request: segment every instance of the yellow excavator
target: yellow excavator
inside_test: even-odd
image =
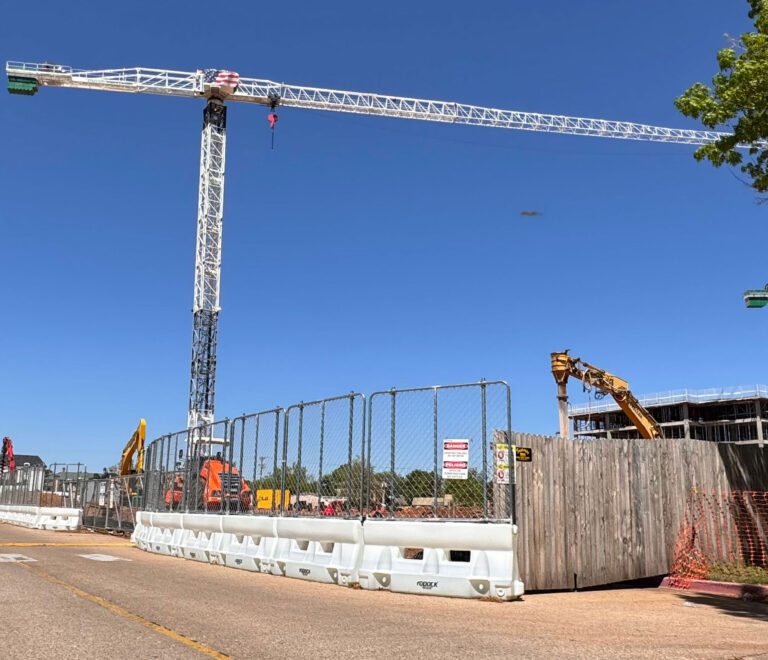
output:
[[[586,387],[592,387],[612,396],[620,408],[635,426],[642,437],[646,439],[662,439],[663,435],[661,426],[639,402],[629,389],[628,383],[618,377],[570,355],[567,351],[551,353],[551,368],[558,387],[558,403],[560,436],[568,438],[569,432],[567,381],[570,376],[582,381]]]
[[[126,445],[122,453],[119,470],[120,476],[142,473],[144,465],[144,450],[146,434],[146,423],[145,419],[141,419],[137,428]],[[134,466],[133,462],[133,458],[136,454],[136,462]]]

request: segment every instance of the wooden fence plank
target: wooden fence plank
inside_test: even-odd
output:
[[[517,465],[517,508],[519,567],[527,590],[567,589],[659,575],[667,572],[673,557],[674,545],[683,520],[691,491],[768,490],[768,450],[754,446],[726,445],[693,440],[577,440],[515,433],[511,443],[533,448],[533,462]],[[495,441],[503,437],[503,432],[494,432]]]

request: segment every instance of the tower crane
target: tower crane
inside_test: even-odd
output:
[[[227,102],[242,102],[259,104],[270,108],[269,122],[273,130],[277,120],[276,107],[281,106],[490,127],[633,140],[699,145],[714,141],[728,134],[711,131],[668,128],[628,122],[516,111],[451,102],[301,86],[245,77],[228,70],[206,69],[189,72],[150,68],[78,69],[51,63],[7,62],[8,90],[13,94],[34,95],[40,87],[59,87],[162,95],[205,100],[201,144],[193,314],[193,333],[188,415],[188,428],[213,422],[221,264]]]

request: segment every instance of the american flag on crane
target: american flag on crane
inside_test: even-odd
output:
[[[238,73],[226,70],[208,69],[198,70],[196,72],[203,75],[204,83],[217,86],[237,88],[240,78]]]

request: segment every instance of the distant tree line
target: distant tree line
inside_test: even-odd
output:
[[[318,494],[324,497],[345,497],[353,507],[361,507],[361,486],[365,470],[360,457],[356,457],[351,464],[345,463],[326,473],[319,479],[314,475],[310,475],[306,467],[295,462],[286,468],[284,488],[292,493]],[[378,472],[371,466],[369,474],[372,504],[389,505],[394,498],[394,504],[402,506],[411,505],[414,498],[434,497],[435,491],[435,472],[418,469],[402,474],[385,471]],[[491,480],[484,480],[479,470],[470,467],[467,480],[446,480],[437,474],[437,496],[451,495],[456,506],[481,506],[483,501],[483,488],[485,482],[490,492]],[[280,489],[282,478],[281,469],[250,482],[253,489]]]

